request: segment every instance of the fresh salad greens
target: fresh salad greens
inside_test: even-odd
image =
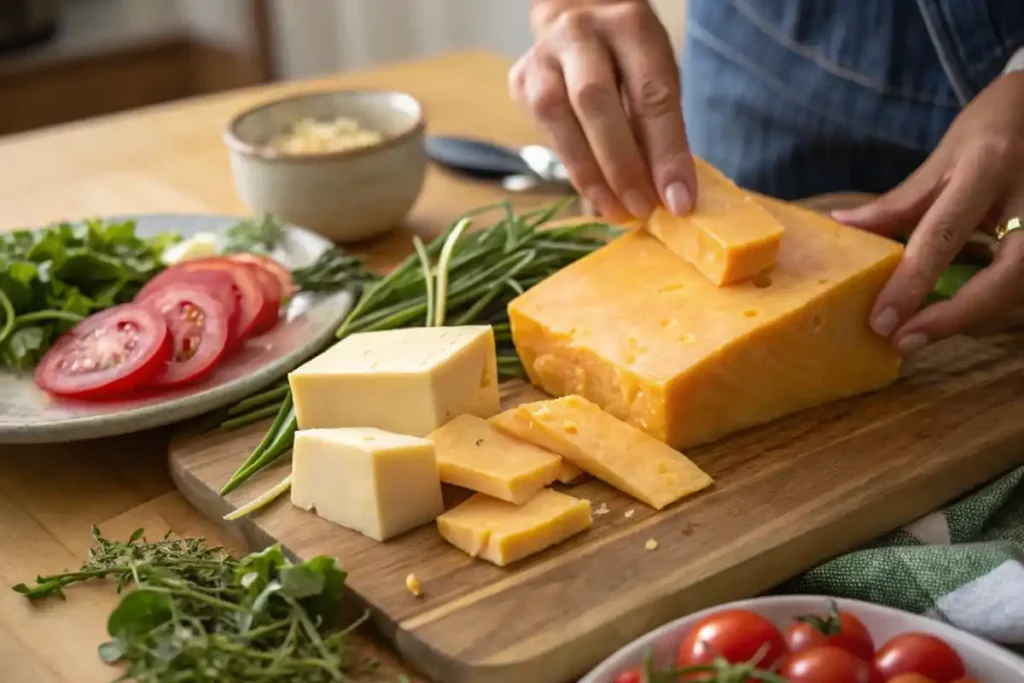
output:
[[[0,235],[0,365],[19,370],[32,368],[59,335],[93,312],[130,300],[144,284],[163,268],[160,257],[166,248],[180,239],[177,234],[169,233],[150,238],[138,237],[133,221],[107,222],[94,218],[79,224],[62,223],[35,230],[22,230]]]
[[[504,380],[523,376],[523,369],[513,346],[506,305],[517,295],[571,263],[603,246],[621,231],[615,227],[596,221],[561,227],[545,228],[563,206],[559,204],[517,215],[508,202],[476,210],[456,221],[439,237],[426,246],[417,240],[415,253],[385,277],[367,287],[337,333],[339,340],[352,333],[422,326],[491,324],[497,345],[499,377]],[[225,494],[290,452],[296,427],[294,408],[285,382],[230,408],[222,428],[236,428],[267,417],[277,416],[262,442],[220,491]],[[468,232],[471,222],[483,214],[500,211],[500,218],[484,230]],[[283,481],[276,491],[283,492],[288,488]],[[273,499],[261,497],[261,505]]]
[[[346,636],[359,622],[343,628],[338,624],[346,577],[332,557],[316,556],[296,565],[288,561],[278,544],[238,559],[219,548],[208,547],[202,539],[163,538],[154,542],[146,541],[140,528],[125,542],[106,540],[94,526],[93,535],[96,545],[79,571],[37,577],[35,586],[17,585],[14,590],[32,600],[64,595],[65,586],[93,579],[112,578],[119,592],[129,587],[108,619],[107,629],[112,640],[99,646],[99,656],[108,663],[122,662],[127,666],[121,679],[155,683],[167,681],[271,682],[308,682],[347,681],[346,673],[353,667]]]

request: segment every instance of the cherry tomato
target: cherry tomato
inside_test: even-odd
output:
[[[163,372],[152,380],[153,385],[165,388],[178,386],[198,380],[208,375],[224,355],[229,336],[229,323],[222,305],[216,298],[199,286],[191,286],[184,281],[175,285],[165,287],[149,295],[143,304],[159,311],[166,321],[174,343],[174,351]]]
[[[871,683],[872,673],[870,665],[847,651],[834,646],[826,645],[799,651],[788,656],[783,662],[778,674],[791,683]]]
[[[743,663],[761,656],[756,665],[761,669],[770,669],[787,653],[783,635],[770,621],[752,611],[733,609],[711,614],[695,624],[681,644],[677,653],[676,664],[681,667],[710,663],[719,656],[732,663]],[[688,679],[698,679],[706,674],[691,675]]]
[[[283,296],[291,296],[295,290],[295,286],[290,272],[282,265],[274,259],[261,255],[249,253],[238,253],[227,256],[230,259],[259,266],[270,273],[278,282]]]
[[[917,673],[907,673],[898,675],[895,677],[890,679],[885,683],[935,683],[931,678]]]
[[[860,620],[851,613],[838,611],[834,603],[827,615],[821,616],[816,615],[803,617],[789,627],[786,633],[787,646],[791,653],[824,645],[831,645],[847,651],[864,661],[871,662],[874,656],[874,644],[869,632]]]
[[[161,315],[147,307],[134,304],[122,304],[91,315],[59,338],[43,357],[35,371],[35,382],[42,389],[52,394],[83,399],[110,398],[126,394],[149,383],[162,371],[172,352],[172,340],[167,324]]]
[[[644,683],[644,677],[643,672],[639,669],[632,669],[619,674],[613,679],[613,683]]]
[[[876,654],[875,665],[887,680],[904,673],[919,673],[932,679],[936,683],[951,683],[965,675],[964,665],[959,655],[948,644],[937,638],[927,634],[910,632],[898,635],[880,647]]]
[[[143,303],[149,298],[164,289],[183,283],[187,285],[199,286],[217,299],[224,309],[229,326],[228,350],[232,349],[242,342],[239,336],[239,319],[240,313],[239,296],[232,276],[225,272],[213,270],[205,270],[190,272],[173,268],[164,271],[149,282],[138,294],[135,299],[135,303]]]
[[[952,682],[955,683],[980,683],[978,679],[971,677],[964,677]]]
[[[276,321],[279,304],[278,300],[270,300],[266,296],[255,269],[224,257],[212,257],[184,261],[175,267],[187,272],[192,272],[204,270],[212,270],[225,272],[233,277],[239,296],[240,309],[238,326],[240,339],[246,339],[255,334],[258,327],[266,326],[268,320]]]

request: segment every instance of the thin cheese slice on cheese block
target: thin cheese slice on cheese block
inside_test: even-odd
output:
[[[895,241],[839,224],[822,215],[768,198],[759,198],[787,229],[774,267],[762,277],[719,288],[645,232],[630,233],[561,270],[509,303],[509,312],[515,347],[532,382],[553,396],[580,394],[613,415],[682,450],[791,413],[886,386],[898,378],[900,358],[888,341],[872,332],[867,321],[874,299],[901,259],[902,246]]]
[[[533,421],[528,414],[512,408],[490,418],[490,422],[499,429],[517,438],[535,445],[550,452],[561,456],[558,442],[549,438],[544,431],[534,426]],[[586,473],[577,466],[562,457],[556,481],[566,484],[575,484],[586,478]]]
[[[488,418],[500,410],[494,335],[490,326],[463,326],[455,327],[412,328],[350,335],[288,375],[300,429],[352,427],[374,427],[402,434],[424,436],[461,413]]]
[[[522,506],[516,505],[477,493],[463,503],[437,518],[438,530],[446,540],[471,556],[481,558],[502,567],[552,546],[590,527],[592,523],[590,503],[550,489],[543,489]]]
[[[713,483],[710,477],[686,457],[640,430],[612,416],[580,396],[567,396],[562,398],[519,406],[516,410],[529,416],[550,441],[558,444],[557,452],[587,472],[616,488],[659,510],[687,495],[700,491]]]
[[[560,469],[561,457],[506,434],[484,419],[471,415],[460,415],[428,436],[434,445],[441,481],[473,490],[516,504],[523,504],[541,489],[554,481]]]
[[[698,189],[696,206],[690,214],[676,217],[664,208],[657,208],[648,220],[647,229],[667,247],[693,265],[712,283],[719,286],[732,284],[752,277],[774,265],[784,231],[784,225],[751,194],[743,190],[706,164],[698,164]]]
[[[391,433],[371,428],[303,430],[296,433],[293,452],[291,498],[294,505],[306,510],[314,510],[323,518],[377,540],[382,541],[432,521],[444,511],[441,488],[432,442],[426,439]]]

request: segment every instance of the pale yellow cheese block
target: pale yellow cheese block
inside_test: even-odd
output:
[[[404,329],[352,334],[288,375],[300,429],[351,427],[374,427],[398,433],[424,436],[457,415],[470,414],[485,418],[496,414],[500,409],[494,336],[491,326],[459,326]]]
[[[515,409],[528,415],[547,437],[560,446],[558,452],[588,473],[659,510],[685,496],[712,485],[712,479],[689,459],[653,437],[607,413],[580,396],[568,396],[562,398],[522,405]]]
[[[592,522],[590,501],[575,498],[551,489],[542,489],[522,507],[477,493],[460,505],[437,518],[438,529],[445,539],[471,556],[489,561],[499,566],[505,566],[552,546],[590,527]]]
[[[541,489],[554,481],[560,469],[561,457],[506,434],[486,420],[472,415],[460,415],[427,437],[434,443],[437,465],[442,482],[459,486],[516,504],[523,504]]]
[[[444,511],[440,482],[432,442],[427,439],[391,433],[372,428],[306,429],[296,433],[292,458],[291,501],[304,510],[314,510],[323,518],[377,540],[382,541],[432,521]]]
[[[776,264],[765,276],[719,288],[645,231],[630,233],[559,271],[510,302],[509,314],[515,346],[532,383],[553,396],[580,395],[680,451],[822,403],[882,388],[898,378],[901,358],[888,340],[872,332],[868,318],[876,297],[900,261],[903,246],[891,240],[843,225],[821,215],[761,196],[757,199],[786,226]]]
[[[676,216],[663,208],[657,208],[647,222],[647,230],[671,250],[689,262],[712,283],[718,286],[727,285],[753,277],[774,265],[784,232],[784,226],[774,215],[760,204],[755,196],[743,190],[708,165],[699,162],[697,202],[693,212],[684,216]]]
[[[511,408],[489,418],[491,423],[503,431],[515,437],[561,456],[558,442],[547,437],[545,433],[533,426],[533,421],[528,414]],[[566,484],[577,484],[586,478],[586,473],[574,464],[563,457],[558,471],[557,481]]]

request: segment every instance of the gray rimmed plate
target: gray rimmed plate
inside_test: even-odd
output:
[[[290,301],[278,325],[267,334],[247,341],[240,351],[220,364],[210,377],[201,382],[156,396],[108,402],[87,402],[53,397],[37,388],[30,373],[16,374],[0,369],[0,443],[48,443],[88,439],[134,432],[178,422],[230,404],[266,386],[300,364],[327,344],[353,304],[353,296],[345,291],[327,294],[300,293]],[[243,218],[232,216],[185,215],[143,215],[139,216],[114,216],[110,220],[136,220],[138,235],[151,236],[161,232],[174,231],[186,238],[201,232],[214,233],[221,241],[227,228]],[[317,234],[295,227],[288,227],[282,244],[274,254],[275,258],[290,268],[301,267],[314,261],[332,243]]]

